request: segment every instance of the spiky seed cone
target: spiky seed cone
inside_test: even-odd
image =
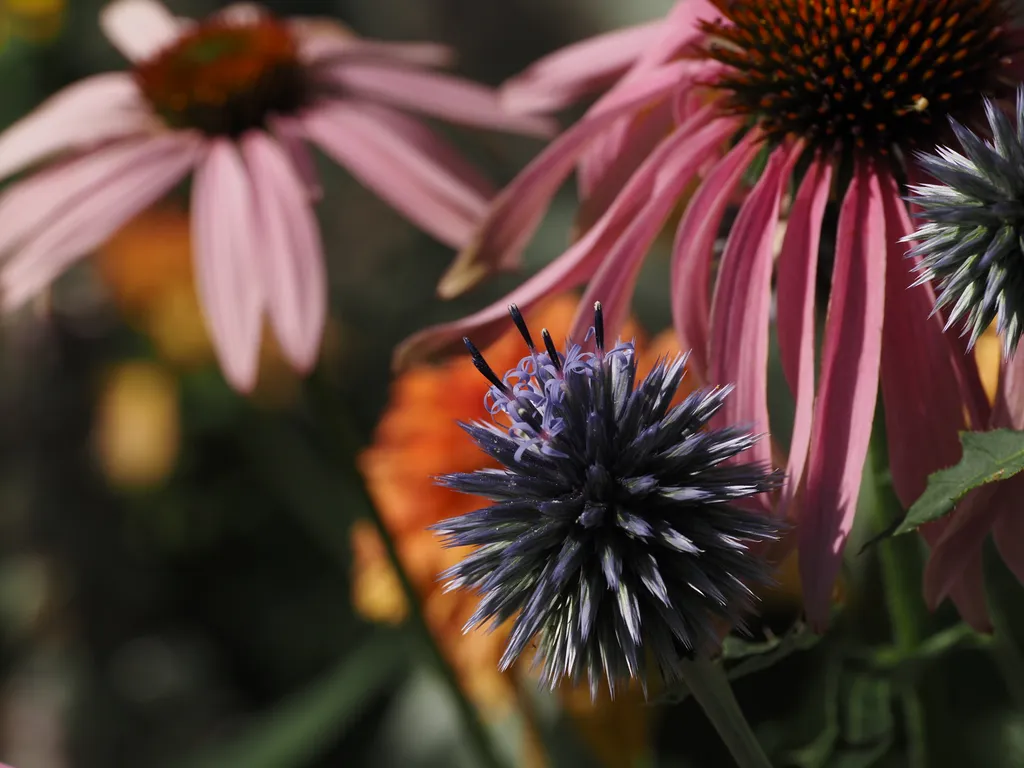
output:
[[[917,242],[907,255],[919,257],[917,285],[931,280],[937,293],[936,310],[944,310],[947,329],[962,320],[971,347],[994,320],[1001,335],[1004,357],[1013,353],[1024,331],[1024,157],[1024,89],[1018,93],[1015,127],[1008,115],[994,103],[985,99],[985,109],[992,137],[988,142],[960,124],[950,121],[964,154],[943,146],[933,154],[918,154],[918,162],[938,183],[912,186],[910,201],[921,209],[916,215],[924,222],[907,240]]]
[[[476,365],[492,384],[485,400],[494,420],[462,425],[479,446],[505,467],[445,476],[440,481],[457,490],[490,498],[493,505],[436,525],[447,545],[477,548],[444,574],[451,588],[476,589],[482,600],[468,627],[515,618],[501,666],[511,666],[536,636],[543,681],[552,688],[565,678],[577,683],[586,677],[594,696],[603,677],[613,693],[616,683],[633,679],[645,686],[653,673],[669,683],[680,680],[680,661],[717,644],[721,622],[739,626],[754,599],[748,585],[769,580],[769,568],[749,545],[776,538],[779,526],[768,517],[738,508],[732,502],[778,487],[780,476],[764,466],[728,462],[759,439],[742,428],[707,429],[707,424],[732,388],[704,389],[669,407],[684,374],[685,357],[662,361],[637,384],[637,358],[632,342],[605,349],[601,313],[597,304],[594,329],[596,352],[588,353],[571,343],[559,354],[544,330],[545,351],[537,351],[518,309],[510,309],[531,353],[500,379],[468,340]]]

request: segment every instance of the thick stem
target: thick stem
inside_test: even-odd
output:
[[[740,768],[771,768],[771,763],[742,712],[732,690],[730,682],[721,666],[705,659],[696,658],[684,662],[682,669],[684,681],[692,694],[707,716]]]
[[[421,645],[447,688],[476,754],[476,765],[486,768],[506,768],[506,762],[501,756],[477,709],[466,695],[450,663],[443,653],[428,623],[422,608],[419,596],[398,553],[393,537],[369,493],[362,476],[356,468],[356,458],[361,442],[356,435],[349,418],[337,407],[324,383],[314,379],[311,383],[313,402],[323,432],[330,442],[330,462],[341,476],[335,481],[356,497],[350,500],[364,512],[374,526],[384,546],[389,563],[399,581],[408,610],[409,621],[421,639]],[[322,530],[323,525],[313,525],[314,530]],[[311,516],[306,509],[303,515],[308,520]]]
[[[929,619],[922,595],[921,575],[923,571],[923,559],[919,541],[913,536],[889,537],[878,545],[878,553],[894,647],[903,653],[913,651],[921,642]],[[884,530],[905,514],[892,486],[882,409],[880,405],[873,426],[871,450],[875,488],[875,503],[873,510],[876,530]],[[900,685],[900,695],[907,738],[908,765],[914,768],[927,766],[927,740],[924,712],[919,693],[911,681]]]

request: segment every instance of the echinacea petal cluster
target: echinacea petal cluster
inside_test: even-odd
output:
[[[311,146],[318,147],[420,228],[453,247],[463,245],[486,209],[491,186],[420,118],[424,116],[475,126],[544,134],[551,122],[543,117],[508,115],[490,89],[432,70],[451,58],[445,47],[429,44],[388,43],[359,39],[339,25],[319,19],[280,19],[252,4],[233,5],[200,22],[175,17],[156,0],[116,0],[102,11],[101,24],[108,38],[134,66],[133,71],[98,74],[65,88],[0,136],[0,179],[43,164],[0,196],[0,288],[4,308],[15,309],[37,293],[74,262],[101,244],[125,223],[191,176],[191,214],[198,290],[220,363],[229,382],[248,392],[255,382],[265,317],[291,365],[304,372],[315,364],[327,313],[327,284],[320,232],[312,205],[319,192]]]
[[[479,448],[503,467],[443,476],[440,481],[452,489],[490,499],[491,505],[434,525],[449,546],[476,548],[444,573],[450,588],[469,589],[482,595],[469,625],[513,623],[500,666],[510,667],[537,637],[536,660],[543,665],[542,680],[553,688],[564,680],[588,683],[593,697],[605,679],[611,693],[624,681],[681,681],[681,660],[716,649],[722,629],[740,625],[754,598],[750,585],[768,582],[771,569],[755,549],[778,537],[778,523],[766,514],[743,508],[742,501],[776,487],[782,478],[765,463],[737,461],[761,438],[740,427],[707,428],[733,389],[729,387],[698,389],[676,406],[670,406],[685,372],[685,356],[661,360],[647,376],[638,380],[636,349],[629,341],[606,347],[600,302],[595,308],[593,353],[570,341],[560,353],[545,328],[542,349],[537,348],[522,316],[514,306],[509,309],[530,353],[500,379],[473,344],[466,340],[475,364],[491,385],[485,400],[493,420],[462,424]]]
[[[498,195],[485,222],[454,263],[441,288],[451,294],[470,288],[492,269],[514,266],[564,180],[576,171],[580,198],[580,235],[560,257],[499,301],[468,317],[415,334],[397,351],[396,364],[455,349],[465,334],[485,341],[500,328],[508,302],[526,309],[549,293],[587,285],[572,331],[577,337],[587,328],[589,305],[600,296],[611,334],[626,316],[639,270],[650,247],[680,202],[687,201],[674,236],[669,289],[679,345],[693,349],[688,365],[704,380],[734,382],[737,393],[722,405],[721,423],[746,423],[767,433],[767,365],[771,334],[777,335],[783,371],[796,403],[785,485],[762,500],[798,525],[799,558],[808,617],[819,630],[829,619],[829,599],[854,517],[879,389],[883,397],[895,492],[906,506],[919,496],[930,473],[959,460],[958,430],[987,423],[978,373],[959,339],[945,334],[931,284],[914,286],[916,260],[904,258],[903,240],[913,232],[903,180],[915,181],[911,156],[943,140],[950,116],[965,124],[980,112],[979,93],[998,99],[1012,93],[1024,68],[1024,39],[1002,0],[820,0],[679,0],[662,20],[557,51],[502,87],[508,103],[530,113],[558,108],[585,94],[605,92]],[[966,613],[984,597],[967,583],[952,596]],[[751,448],[752,457],[765,462],[772,452],[767,440]],[[736,211],[723,248],[716,247],[728,211]],[[827,310],[819,306],[817,285],[830,281]],[[825,317],[823,338],[817,338],[819,313]],[[604,52],[608,68],[590,66]]]
[[[940,146],[935,154],[920,154],[917,162],[936,181],[911,187],[911,201],[919,210],[920,226],[909,238],[917,243],[910,255],[918,258],[919,283],[932,282],[937,295],[935,311],[944,311],[947,329],[960,321],[970,349],[994,321],[1003,342],[1004,357],[1013,354],[1024,332],[1024,151],[1024,90],[1019,90],[1014,124],[1000,106],[987,99],[984,106],[992,139],[987,141],[954,120],[952,126],[963,152]]]

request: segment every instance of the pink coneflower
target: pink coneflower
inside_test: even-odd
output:
[[[506,304],[530,305],[545,295],[587,282],[574,335],[588,323],[585,308],[599,298],[613,329],[625,317],[643,257],[680,199],[700,179],[679,224],[672,256],[671,302],[680,342],[693,350],[691,366],[703,381],[736,383],[736,397],[723,411],[723,423],[749,423],[768,431],[767,372],[773,277],[781,362],[797,403],[786,483],[773,507],[799,521],[800,563],[808,615],[821,628],[856,506],[880,381],[884,399],[894,485],[904,504],[917,498],[932,470],[955,463],[959,454],[957,430],[980,415],[964,412],[965,392],[980,393],[976,370],[954,337],[944,337],[930,285],[908,290],[915,279],[901,239],[913,230],[902,196],[913,149],[930,147],[942,136],[950,116],[969,121],[980,107],[980,92],[1002,98],[1019,77],[1021,38],[1001,0],[683,0],[663,20],[575,45],[536,64],[504,87],[507,104],[525,111],[556,109],[612,81],[613,86],[500,194],[470,246],[463,250],[441,287],[450,294],[464,290],[493,268],[514,266],[565,176],[578,170],[583,234],[565,253],[507,297],[468,318],[419,333],[399,349],[398,362],[455,345],[464,334],[482,339],[501,328]],[[815,366],[816,279],[823,221],[833,200],[837,222],[829,301],[820,364]],[[963,578],[951,592],[964,613],[980,626],[978,582]],[[713,248],[725,210],[738,198],[742,202],[720,259]],[[767,163],[752,186],[745,186],[749,167],[764,150]],[[768,462],[771,446],[763,440],[755,458]],[[775,233],[784,218],[785,234],[777,244]]]
[[[134,65],[134,72],[100,74],[66,88],[0,136],[0,179],[57,154],[57,162],[11,187],[0,200],[0,288],[7,309],[23,304],[73,262],[99,245],[126,221],[171,190],[192,171],[192,223],[198,289],[225,377],[239,390],[249,390],[255,382],[264,311],[290,363],[304,371],[315,363],[327,311],[327,289],[320,236],[312,205],[318,187],[309,143],[315,144],[415,224],[447,244],[460,248],[485,212],[490,191],[485,181],[425,124],[402,109],[469,125],[544,133],[551,122],[545,118],[509,115],[488,88],[426,70],[449,60],[449,52],[439,45],[388,43],[358,39],[336,24],[319,19],[279,20],[254,5],[235,5],[201,22],[177,18],[155,0],[118,0],[105,8],[100,21],[108,38]]]

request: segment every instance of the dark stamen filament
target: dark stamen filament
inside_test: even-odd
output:
[[[535,346],[526,323],[516,304],[509,305],[509,312],[516,326],[524,340],[530,352],[535,352]]]
[[[468,337],[464,337],[463,341],[470,353],[472,357],[474,365],[477,369],[490,383],[501,391],[508,397],[512,398],[513,394],[509,388],[496,374],[486,361],[477,347],[472,343]]]
[[[561,359],[550,334],[547,328],[543,328],[542,331],[542,338],[544,342],[546,350],[551,360],[557,371],[562,372],[562,364]]]
[[[597,350],[602,351],[604,350],[605,343],[603,317],[603,310],[600,300],[594,303],[594,319],[595,343]]]

